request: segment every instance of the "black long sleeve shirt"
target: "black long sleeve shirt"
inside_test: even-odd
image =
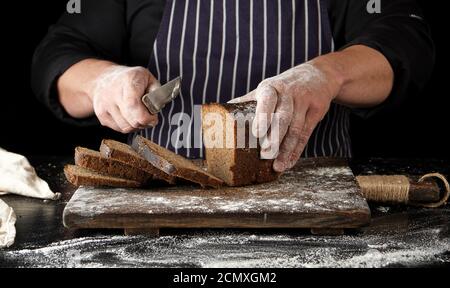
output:
[[[164,0],[93,0],[82,2],[82,14],[64,13],[56,24],[50,27],[49,31],[36,50],[32,65],[32,88],[37,97],[60,119],[69,123],[80,125],[96,123],[95,118],[80,120],[72,119],[59,103],[55,87],[56,81],[64,72],[77,62],[89,58],[103,59],[130,66],[147,66],[152,50],[152,46],[159,28],[165,4]],[[379,51],[387,58],[393,69],[395,78],[393,90],[387,101],[375,109],[354,110],[362,116],[369,116],[383,107],[395,107],[407,97],[423,88],[431,75],[434,63],[434,48],[429,29],[419,5],[413,0],[399,0],[381,1],[381,13],[370,14],[367,10],[368,0],[329,0],[327,6],[335,44],[337,49],[359,44],[368,46]]]

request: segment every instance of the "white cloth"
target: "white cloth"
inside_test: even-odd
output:
[[[15,228],[16,216],[12,208],[10,207],[4,202],[0,199],[0,248],[10,247],[14,242],[16,232]]]
[[[0,193],[5,194],[9,193],[29,197],[43,199],[54,200],[58,199],[59,195],[52,192],[47,183],[36,175],[35,170],[24,156],[8,152],[0,148]]]
[[[9,194],[14,194],[29,197],[48,200],[56,200],[60,197],[60,193],[53,193],[46,182],[38,177],[35,170],[24,156],[8,152],[0,148],[0,195]],[[0,248],[8,247],[13,244],[15,236],[15,227],[14,227],[16,219],[13,209],[0,200]]]

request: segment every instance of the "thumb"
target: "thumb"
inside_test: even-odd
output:
[[[235,104],[247,102],[252,101],[256,101],[256,94],[255,90],[251,92],[244,96],[233,99],[226,103],[232,104]]]
[[[149,89],[149,92],[151,92],[161,87],[161,85],[159,81],[157,80],[152,83],[150,83],[149,87],[148,91]]]
[[[161,87],[161,83],[159,81],[153,74],[149,72],[148,85],[148,92],[151,92]]]

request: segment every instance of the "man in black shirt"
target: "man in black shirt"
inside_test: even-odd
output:
[[[33,62],[32,83],[36,95],[60,118],[71,123],[83,125],[98,123],[124,133],[139,133],[168,148],[189,157],[202,157],[202,147],[197,147],[194,116],[197,106],[207,102],[237,102],[257,100],[257,113],[253,128],[254,134],[263,139],[262,157],[277,157],[273,167],[277,171],[283,171],[293,166],[302,153],[306,156],[351,156],[348,128],[349,110],[367,117],[381,108],[398,104],[402,99],[422,88],[430,76],[434,61],[434,50],[428,27],[415,0],[369,1],[363,0],[169,0],[99,0],[83,1],[81,14],[64,14],[49,32],[37,49]],[[159,118],[149,114],[140,101],[144,93],[178,76],[182,76],[183,83],[180,97],[162,111]],[[182,122],[188,124],[187,132],[180,133],[175,127]],[[380,6],[381,10],[370,9],[372,4]],[[275,129],[279,137],[270,137]]]

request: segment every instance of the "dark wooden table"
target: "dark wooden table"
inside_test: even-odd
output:
[[[54,191],[62,192],[63,198],[56,202],[50,202],[13,196],[4,196],[0,198],[13,207],[18,217],[16,225],[17,235],[15,244],[11,247],[0,251],[0,267],[387,267],[410,266],[442,266],[450,264],[450,205],[437,209],[428,209],[407,207],[371,205],[372,215],[372,222],[370,226],[343,236],[312,236],[309,231],[293,230],[163,230],[160,238],[149,238],[141,236],[125,237],[121,231],[110,230],[78,231],[65,229],[62,224],[62,211],[75,189],[66,182],[62,173],[62,168],[70,159],[54,157],[34,157],[30,159],[42,178],[46,179]],[[449,177],[450,162],[446,160],[420,159],[413,160],[389,159],[359,159],[351,161],[351,166],[355,174],[400,174],[419,175],[431,172],[440,172]]]

